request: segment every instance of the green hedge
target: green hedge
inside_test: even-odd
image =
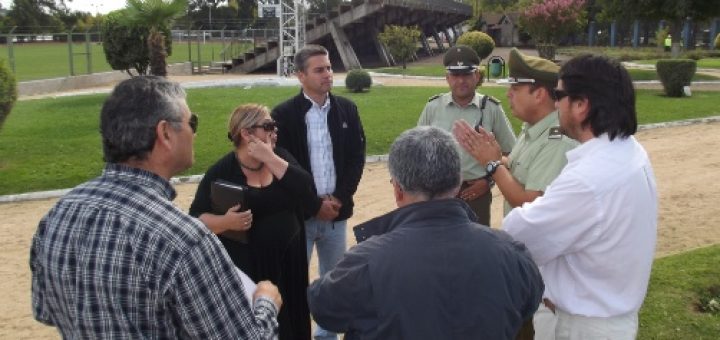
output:
[[[683,96],[683,86],[689,86],[696,71],[697,65],[696,61],[691,59],[659,59],[656,65],[656,69],[659,77],[663,85],[666,95],[672,97],[679,97]]]
[[[0,129],[1,129],[6,119],[9,115],[17,99],[17,87],[15,78],[13,73],[6,67],[3,59],[0,59]]]
[[[476,31],[471,31],[462,34],[458,39],[457,42],[458,45],[465,45],[471,47],[478,55],[481,59],[485,59],[491,54],[495,47],[494,40],[488,35],[482,32]]]
[[[372,80],[370,76],[367,71],[359,69],[355,69],[347,72],[345,83],[348,90],[355,93],[364,91],[366,89],[370,89],[372,84]]]

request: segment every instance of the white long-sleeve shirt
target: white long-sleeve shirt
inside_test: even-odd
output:
[[[504,220],[503,228],[516,239],[525,243],[541,270],[546,286],[546,296],[560,309],[572,314],[596,317],[610,317],[638,311],[646,294],[656,242],[658,209],[657,191],[653,172],[647,153],[634,137],[610,141],[606,134],[592,139],[567,153],[568,163],[561,173],[550,185],[543,196],[511,211]]]

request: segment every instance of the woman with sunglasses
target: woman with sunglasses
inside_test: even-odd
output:
[[[311,177],[286,150],[276,147],[276,127],[267,107],[256,104],[246,104],[235,109],[230,118],[228,126],[228,137],[235,148],[209,168],[199,185],[193,202],[190,208],[190,214],[197,217],[218,236],[236,266],[251,277],[254,281],[269,280],[278,286],[283,300],[283,306],[278,316],[280,339],[310,339],[310,318],[306,295],[308,283],[308,266],[306,256],[302,201],[308,202],[315,197]],[[245,187],[244,194],[245,206],[237,205],[224,212],[213,212],[211,198],[211,185],[217,181],[228,182]],[[246,232],[246,238],[238,238],[238,232]]]

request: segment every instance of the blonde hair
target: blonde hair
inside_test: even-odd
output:
[[[270,110],[267,106],[252,103],[241,105],[234,109],[229,119],[228,126],[228,137],[236,147],[240,145],[241,140],[240,133],[241,129],[248,129],[252,126],[261,122],[265,116],[269,115]]]

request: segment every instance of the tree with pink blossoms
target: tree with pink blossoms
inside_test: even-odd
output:
[[[586,12],[585,8],[586,0],[534,0],[525,10],[521,12],[520,21],[522,27],[532,36],[536,43],[547,44],[555,44],[562,38],[575,31],[580,28],[585,21]]]

